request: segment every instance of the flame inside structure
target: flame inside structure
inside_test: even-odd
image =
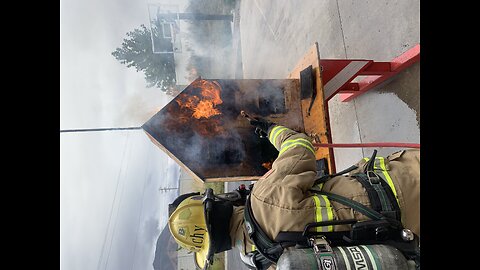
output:
[[[171,130],[177,130],[181,132],[185,125],[189,125],[197,133],[205,137],[213,137],[219,135],[225,135],[225,129],[223,126],[221,117],[215,117],[223,114],[218,106],[223,103],[221,96],[221,86],[217,81],[198,79],[189,86],[189,90],[178,95],[174,100],[178,105],[178,107],[169,107],[169,111],[173,116],[167,124]]]
[[[262,167],[266,168],[268,170],[272,169],[273,162],[269,161],[270,162],[266,162],[262,163]]]
[[[192,83],[192,87],[201,89],[199,96],[193,96],[182,94],[179,97],[176,101],[180,107],[192,110],[192,116],[197,119],[204,118],[209,118],[213,116],[221,114],[221,112],[216,106],[223,103],[220,97],[220,93],[221,87],[216,81],[209,81],[200,79]]]

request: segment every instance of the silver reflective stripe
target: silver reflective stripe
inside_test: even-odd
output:
[[[276,148],[281,148],[276,144],[276,140],[279,135],[284,131],[289,130],[289,129],[283,126],[276,126],[270,131],[270,135],[268,136],[269,140]]]
[[[316,214],[316,219],[315,217],[316,222],[328,221],[333,220],[333,212],[330,203],[326,197],[322,195],[314,195],[313,199],[315,203],[316,209],[315,208]],[[316,231],[319,232],[326,232],[333,231],[333,225],[328,225],[330,226],[326,226],[316,227]]]
[[[381,162],[379,157],[378,156],[375,160],[374,165],[374,169],[377,170],[382,170],[381,166]]]
[[[322,221],[326,221],[330,220],[328,218],[327,206],[327,203],[324,198],[323,196],[318,196],[320,201],[321,211]],[[327,232],[329,228],[327,228],[332,226],[323,226],[321,227],[320,227],[322,232]]]
[[[383,170],[382,165],[382,161],[383,157],[376,157],[375,160],[374,165],[374,169],[378,176],[384,180],[384,181],[388,181],[387,180],[385,176],[386,171]]]
[[[313,150],[313,146],[310,141],[307,140],[302,138],[297,138],[299,139],[293,139],[284,141],[281,145],[280,148],[279,155],[280,155],[288,149],[295,146],[299,145],[306,148],[312,152],[315,156],[315,151]]]

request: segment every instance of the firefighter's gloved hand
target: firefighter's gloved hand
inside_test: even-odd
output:
[[[275,124],[271,122],[262,118],[256,117],[255,118],[250,120],[250,124],[256,127],[255,132],[256,134],[260,136],[260,138],[263,138],[268,136],[268,130],[270,126],[274,125]]]

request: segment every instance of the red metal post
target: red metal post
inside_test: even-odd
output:
[[[389,142],[375,142],[373,143],[326,143],[328,144],[320,143],[312,143],[313,146],[318,147],[339,148],[378,148],[388,147],[409,148],[420,148],[420,144],[412,143]]]
[[[358,91],[359,91],[360,87],[358,83],[347,83],[341,90],[340,88],[340,93],[354,93]]]
[[[373,62],[358,73],[359,76],[370,75],[382,75],[391,72],[391,63],[389,62]]]

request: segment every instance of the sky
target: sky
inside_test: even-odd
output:
[[[177,190],[163,191],[159,188],[176,188],[180,170],[178,165],[152,143],[142,130],[76,133],[62,133],[60,137],[60,265],[62,270],[115,269],[153,269],[152,265],[157,237],[166,224],[167,216],[167,206],[177,195]],[[148,25],[147,0],[60,0],[60,129],[69,129],[140,126],[172,99],[155,88],[147,88],[143,74],[118,62],[111,54],[121,43],[126,33],[143,24]],[[186,1],[174,1],[180,4]]]

